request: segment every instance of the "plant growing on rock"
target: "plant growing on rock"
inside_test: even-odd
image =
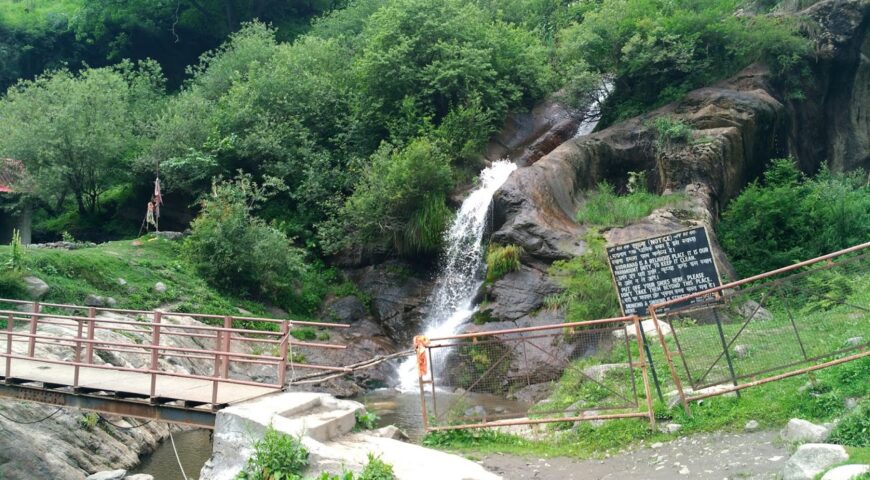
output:
[[[675,146],[688,143],[691,137],[693,130],[690,125],[679,119],[668,116],[662,116],[654,119],[651,123],[656,135],[654,144],[658,152],[669,150]]]
[[[523,252],[522,247],[515,245],[499,245],[491,244],[488,249],[486,257],[487,271],[487,280],[491,282],[496,280],[511,272],[520,270],[520,258]]]

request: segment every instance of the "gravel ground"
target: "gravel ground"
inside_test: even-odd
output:
[[[498,454],[486,455],[481,462],[487,469],[503,476],[506,480],[521,479],[556,480],[638,479],[651,480],[679,479],[722,480],[735,479],[774,480],[790,455],[780,441],[777,432],[763,431],[751,433],[715,433],[695,435],[626,452],[600,460],[579,460],[562,457],[540,459]]]

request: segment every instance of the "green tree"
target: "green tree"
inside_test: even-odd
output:
[[[123,62],[115,67],[85,70],[78,75],[62,70],[48,73],[30,81],[23,81],[10,89],[0,103],[0,155],[16,158],[24,163],[31,183],[31,191],[50,211],[57,211],[69,196],[73,198],[80,214],[92,214],[98,211],[102,194],[127,178],[131,161],[146,146],[149,120],[160,107],[163,96],[163,78],[158,65],[153,62]]]

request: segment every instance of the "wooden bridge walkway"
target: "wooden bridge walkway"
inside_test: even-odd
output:
[[[0,322],[5,323],[0,333],[0,397],[39,402],[137,418],[156,419],[208,428],[213,426],[215,413],[224,406],[280,391],[284,388],[287,369],[345,371],[345,368],[294,362],[288,352],[291,347],[344,349],[343,345],[296,341],[290,333],[295,327],[345,328],[349,325],[249,317],[112,309],[0,299],[0,315]],[[255,365],[258,371],[256,379],[250,378],[239,368],[240,364]],[[215,325],[207,325],[190,319],[205,321]]]

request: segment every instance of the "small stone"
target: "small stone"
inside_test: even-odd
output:
[[[102,307],[106,306],[106,300],[104,297],[92,294],[88,294],[84,301],[84,305],[92,307]]]
[[[124,480],[155,480],[155,477],[151,475],[147,474],[136,474],[125,477]]]
[[[663,433],[673,434],[678,432],[682,429],[682,425],[680,424],[673,423],[669,423],[660,427],[660,431],[665,432]]]
[[[805,420],[795,418],[790,420],[786,426],[782,431],[780,435],[783,440],[789,443],[817,443],[825,440],[828,436],[830,432],[826,427],[814,424]]]
[[[849,347],[857,347],[862,345],[865,343],[863,337],[857,336],[859,337],[854,337],[850,338],[845,341],[845,345]]]
[[[122,286],[126,286],[128,282],[123,278],[119,277],[116,281],[118,285]]]
[[[397,440],[408,440],[409,437],[400,429],[394,425],[389,425],[372,431],[371,434],[375,436]]]
[[[486,409],[482,406],[478,405],[468,409],[466,409],[464,413],[466,417],[486,417]]]
[[[782,471],[782,480],[811,480],[831,466],[845,461],[849,458],[847,453],[843,447],[839,445],[809,443],[800,446],[792,456],[786,463]]]
[[[679,474],[682,475],[686,475],[690,474],[690,470],[687,466],[683,466],[679,471]]]
[[[104,300],[106,306],[110,307],[114,307],[118,304],[117,300],[112,297],[105,297]]]
[[[734,346],[734,352],[736,357],[741,359],[745,358],[749,356],[749,347],[746,345],[741,345],[743,344],[739,345]]]
[[[769,311],[764,308],[757,302],[753,300],[749,300],[736,308],[737,312],[742,316],[748,320],[751,316],[752,321],[768,321],[773,319],[773,315]]]
[[[870,473],[870,465],[852,464],[854,465],[845,465],[834,468],[825,473],[821,480],[851,480],[856,479],[867,473]]]
[[[154,286],[154,290],[159,293],[163,293],[167,291],[167,289],[166,285],[162,282],[156,282]]]
[[[848,410],[853,410],[858,407],[859,404],[858,399],[854,398],[846,398],[844,401],[844,405],[847,411]]]
[[[758,422],[754,420],[751,420],[746,423],[744,427],[744,431],[749,432],[753,432],[758,430],[760,426]]]
[[[95,473],[85,478],[85,480],[122,480],[126,475],[127,471],[123,469],[118,469],[120,470],[104,471]]]
[[[651,448],[656,449],[663,447],[663,443],[661,442],[656,442],[651,445]]]

